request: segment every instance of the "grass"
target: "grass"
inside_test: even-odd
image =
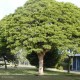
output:
[[[45,75],[43,76],[37,76],[36,73],[37,75],[37,71],[34,67],[34,69],[30,68],[12,68],[14,69],[3,70],[5,69],[0,69],[0,80],[80,80],[80,75],[73,74],[69,74],[61,72],[56,72],[47,70],[45,71]]]
[[[6,69],[0,69],[0,75],[32,75],[37,74],[37,70],[36,69],[26,68],[28,69],[24,68],[12,68],[14,69],[10,69],[4,70]]]

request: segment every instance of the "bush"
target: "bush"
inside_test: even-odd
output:
[[[59,66],[58,68],[59,70],[63,70],[63,66]]]

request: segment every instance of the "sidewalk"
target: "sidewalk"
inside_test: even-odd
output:
[[[59,70],[55,68],[47,68],[46,70],[54,71],[59,72],[63,72],[67,73],[69,71],[65,70]],[[70,71],[70,73],[76,74],[80,74],[80,71]]]

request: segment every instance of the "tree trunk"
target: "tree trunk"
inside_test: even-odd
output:
[[[4,60],[5,68],[6,71],[7,67],[6,60]]]
[[[44,74],[43,71],[43,62],[44,54],[42,53],[40,54],[38,54],[39,64],[39,75],[43,75]]]
[[[68,73],[70,73],[70,67],[71,61],[71,57],[69,57],[68,66]]]

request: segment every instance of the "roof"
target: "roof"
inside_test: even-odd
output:
[[[70,54],[72,55],[68,55],[71,56],[80,56],[80,54]]]

